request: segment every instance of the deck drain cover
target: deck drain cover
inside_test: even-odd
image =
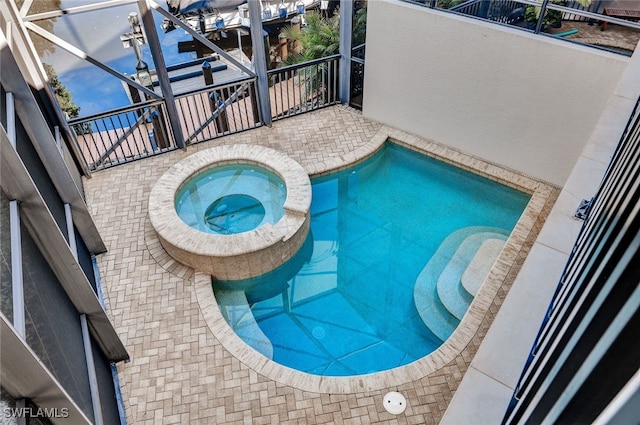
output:
[[[392,414],[398,415],[404,412],[406,408],[406,401],[405,397],[401,394],[397,392],[389,392],[384,396],[383,400],[383,404],[386,411]]]

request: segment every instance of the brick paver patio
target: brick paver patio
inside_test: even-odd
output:
[[[109,252],[97,257],[107,305],[107,311],[131,356],[130,362],[117,365],[128,423],[135,424],[429,424],[438,423],[519,269],[558,193],[557,189],[550,190],[543,209],[516,258],[477,332],[459,355],[442,369],[415,381],[385,390],[347,394],[323,394],[300,390],[277,382],[260,375],[241,362],[223,347],[207,325],[197,300],[194,272],[161,256],[162,249],[150,234],[147,209],[149,192],[157,179],[174,163],[197,151],[219,144],[251,143],[264,145],[285,152],[309,170],[317,169],[318,163],[334,163],[371,139],[384,126],[368,120],[349,108],[338,106],[276,122],[271,128],[265,127],[189,147],[187,151],[176,151],[98,172],[85,182],[87,202]],[[388,391],[399,391],[407,398],[408,406],[405,413],[397,416],[387,413],[382,406],[382,397]]]

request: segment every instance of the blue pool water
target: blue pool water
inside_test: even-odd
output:
[[[301,249],[288,263],[262,277],[239,282],[214,282],[214,291],[222,313],[241,338],[266,356],[283,365],[309,373],[328,376],[358,375],[385,370],[411,363],[437,349],[448,336],[428,327],[416,307],[414,288],[419,277],[436,252],[453,257],[456,249],[438,250],[449,235],[464,229],[497,229],[507,234],[513,229],[529,199],[528,195],[388,142],[379,152],[369,159],[348,169],[312,180],[311,233]],[[446,312],[448,322],[460,320]]]
[[[241,233],[252,230],[266,223],[275,224],[284,214],[283,206],[286,199],[286,189],[283,180],[272,172],[259,166],[246,164],[235,164],[231,165],[220,165],[198,173],[183,184],[176,193],[175,204],[178,215],[187,225],[204,232],[224,235]]]

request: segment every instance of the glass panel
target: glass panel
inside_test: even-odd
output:
[[[10,230],[9,207],[9,200],[5,197],[4,193],[0,192],[0,311],[13,323],[13,308],[12,285],[11,262],[11,243]]]
[[[88,375],[83,343],[79,314],[36,244],[24,224],[21,229],[22,235],[23,267],[24,280],[26,335],[28,344],[88,417],[93,417]]]

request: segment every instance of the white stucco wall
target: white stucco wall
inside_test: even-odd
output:
[[[442,143],[468,153],[559,185],[563,185],[630,58],[546,37],[540,36],[394,0],[369,0],[363,110],[364,116]]]

